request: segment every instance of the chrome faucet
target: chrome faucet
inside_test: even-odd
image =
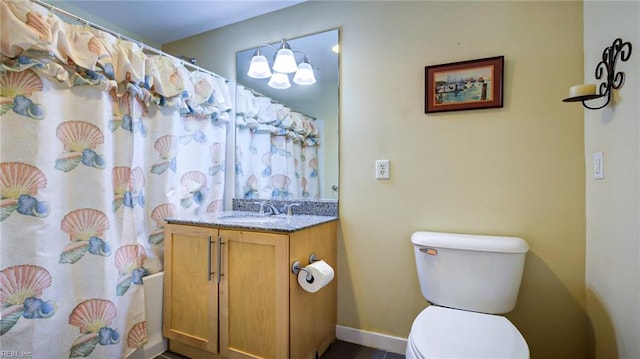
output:
[[[277,215],[282,213],[276,206],[266,201],[253,202],[261,207],[259,209],[259,214],[264,214]]]
[[[263,206],[270,211],[271,215],[276,215],[281,214],[281,211],[274,205],[270,203],[267,203]]]
[[[259,209],[259,214],[264,214],[264,210],[266,202],[266,201],[259,202],[257,201],[253,203],[256,204],[260,206]]]
[[[293,215],[293,211],[292,209],[293,207],[297,207],[301,205],[300,203],[290,203],[292,204],[285,205],[285,207],[287,210],[287,214],[288,216],[292,216]]]

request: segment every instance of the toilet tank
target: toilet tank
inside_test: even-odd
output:
[[[525,255],[529,248],[525,240],[515,237],[491,236],[429,232],[420,232],[413,233],[411,240],[413,244],[419,281],[422,294],[431,304],[452,308],[492,314],[502,314],[511,311],[515,306],[520,286],[525,260]]]

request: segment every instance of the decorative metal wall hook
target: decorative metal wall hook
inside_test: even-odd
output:
[[[613,41],[612,45],[604,49],[602,56],[602,60],[598,63],[595,69],[595,77],[599,80],[604,78],[605,81],[601,82],[596,93],[580,93],[581,88],[589,85],[580,85],[572,87],[570,92],[572,97],[562,100],[565,102],[582,102],[583,106],[588,109],[595,110],[604,108],[610,103],[612,96],[612,90],[621,88],[625,80],[625,74],[622,72],[616,72],[616,65],[618,60],[625,62],[629,59],[632,51],[632,46],[630,42],[623,42],[620,37]],[[588,105],[585,101],[601,98],[606,97],[606,101],[602,105],[593,107]]]

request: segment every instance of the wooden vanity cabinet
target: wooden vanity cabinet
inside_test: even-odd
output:
[[[312,252],[317,258],[326,261],[334,270],[335,277],[327,286],[314,293],[307,292],[299,286],[296,275],[289,275],[290,345],[290,359],[316,359],[316,354],[321,355],[336,338],[337,306],[337,220],[300,231],[290,233],[289,248],[289,267],[296,259],[303,266],[309,265],[309,257]]]
[[[308,293],[298,286],[296,276],[291,273],[291,263],[297,259],[305,267],[312,252],[336,269],[336,221],[289,233],[264,232],[247,230],[223,229],[180,224],[165,225],[165,270],[163,324],[163,335],[170,340],[170,349],[193,358],[270,358],[315,359],[316,352],[322,353],[335,338],[336,312],[336,279],[316,293]]]

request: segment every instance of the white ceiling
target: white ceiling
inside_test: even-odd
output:
[[[53,5],[69,10],[68,4],[89,14],[105,20],[145,39],[150,40],[159,45],[178,40],[271,12],[300,3],[306,0],[201,0],[197,1],[187,0],[121,0],[117,1],[93,0],[67,0],[63,1],[49,0]]]

